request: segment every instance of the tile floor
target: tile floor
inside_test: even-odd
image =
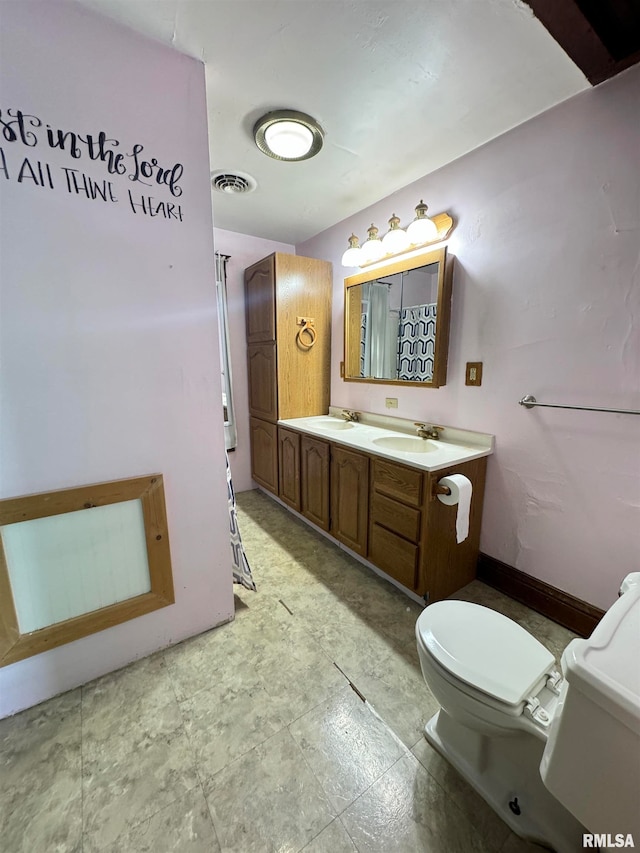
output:
[[[521,842],[424,740],[422,727],[438,707],[422,679],[413,634],[420,607],[258,491],[238,495],[240,526],[259,592],[237,588],[236,620],[0,722],[0,848],[3,853],[220,853],[354,853],[446,853],[522,853],[539,849]],[[571,633],[476,581],[457,596],[495,607],[524,625],[559,656]]]

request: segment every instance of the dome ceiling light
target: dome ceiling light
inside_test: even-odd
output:
[[[294,162],[308,159],[316,155],[322,149],[324,132],[318,123],[311,116],[292,110],[276,110],[268,113],[259,119],[254,126],[253,133],[256,144],[261,151],[274,159]]]

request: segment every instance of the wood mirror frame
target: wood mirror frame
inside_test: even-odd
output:
[[[344,324],[344,380],[351,382],[364,382],[374,384],[408,385],[437,388],[446,384],[452,287],[453,259],[447,252],[446,247],[437,249],[379,264],[345,279]],[[431,380],[425,381],[405,380],[403,379],[360,377],[361,319],[361,295],[357,286],[384,277],[420,268],[435,263],[439,264],[438,272],[436,312],[436,329],[433,371]]]

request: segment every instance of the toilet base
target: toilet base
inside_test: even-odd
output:
[[[561,853],[573,853],[582,849],[582,835],[585,829],[548,791],[541,780],[539,768],[545,743],[528,734],[499,737],[489,737],[457,722],[441,709],[425,726],[425,735],[428,741],[460,774],[494,810],[517,835]]]

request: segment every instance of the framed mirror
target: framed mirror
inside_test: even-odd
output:
[[[446,383],[451,297],[452,259],[444,248],[381,264],[345,279],[345,324],[344,379],[348,381],[440,387]]]

